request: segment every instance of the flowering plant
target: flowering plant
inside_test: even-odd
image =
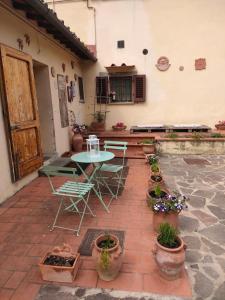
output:
[[[115,126],[120,127],[124,127],[125,126],[123,122],[117,122]]]
[[[217,123],[220,125],[225,125],[225,120],[222,120]]]
[[[72,130],[74,133],[80,133],[81,134],[86,132],[87,128],[88,127],[84,124],[80,125],[76,123],[74,125],[73,123]]]
[[[150,198],[149,200],[149,204],[154,213],[160,212],[164,212],[167,213],[171,211],[179,213],[182,210],[187,208],[186,201],[188,201],[190,199],[185,196],[175,191],[174,190],[173,194],[166,194],[165,196],[158,198]]]

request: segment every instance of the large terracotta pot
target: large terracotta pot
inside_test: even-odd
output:
[[[72,138],[72,150],[76,152],[80,152],[82,151],[83,141],[83,136],[79,133],[74,133],[73,137]]]
[[[180,246],[176,248],[167,248],[159,244],[158,240],[156,238],[155,244],[155,248],[153,249],[153,253],[156,263],[159,267],[160,275],[164,278],[168,280],[174,280],[180,277],[182,271],[184,267],[185,256],[185,252],[186,246],[181,238],[178,237],[179,243],[180,241]]]
[[[142,145],[142,149],[144,153],[145,154],[154,154],[155,152],[155,145],[153,144],[144,144]]]
[[[92,256],[95,262],[96,268],[98,274],[101,279],[106,281],[110,281],[116,278],[120,270],[122,263],[123,256],[121,247],[119,243],[119,239],[115,236],[110,234],[110,239],[114,240],[116,245],[112,248],[108,249],[103,249],[98,246],[100,242],[107,238],[105,234],[101,235],[95,240],[93,245]],[[103,260],[105,255],[107,256],[107,264],[104,264]]]
[[[104,131],[105,129],[105,123],[104,121],[100,122],[97,122],[95,121],[91,123],[90,130],[93,131]]]
[[[154,212],[153,215],[153,229],[157,232],[161,223],[168,223],[173,226],[173,227],[178,228],[179,220],[179,213],[170,211],[172,212],[166,212],[168,213],[162,212]]]

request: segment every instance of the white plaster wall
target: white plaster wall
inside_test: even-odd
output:
[[[110,112],[107,116],[107,128],[119,121],[123,121],[129,126],[141,123],[164,123],[168,124],[183,123],[200,123],[212,126],[219,120],[225,117],[224,105],[225,101],[225,90],[224,86],[225,70],[225,41],[224,37],[225,19],[225,0],[106,0],[93,0],[89,3],[96,8],[97,42],[97,51],[98,63],[92,69],[88,69],[86,73],[86,80],[88,84],[86,92],[89,102],[89,113],[93,108],[93,102],[95,90],[95,76],[100,72],[105,72],[105,67],[113,63],[119,65],[123,63],[135,65],[139,74],[147,74],[147,94],[146,103],[133,105],[109,105]],[[94,17],[86,7],[86,1],[67,1],[59,3],[55,0],[56,11],[60,18],[64,19],[70,26],[87,44],[91,44],[94,38],[89,36],[92,30],[90,18]],[[165,72],[158,71],[155,66],[157,59],[161,56],[167,56],[170,60],[171,66],[169,70]],[[196,58],[206,58],[207,64],[207,70],[195,71],[194,62]],[[116,41],[125,39],[125,49],[117,49]],[[150,51],[146,57],[141,52],[145,47]],[[179,66],[184,66],[184,71],[179,71]]]
[[[69,80],[74,80],[74,73],[82,77],[82,71],[80,65],[80,61],[74,56],[57,45],[25,23],[0,6],[0,43],[13,47],[13,48],[18,49],[17,39],[21,37],[24,41],[24,47],[23,51],[31,55],[33,59],[49,66],[49,71],[52,65],[56,69],[56,74],[63,74],[62,67],[61,68],[62,63],[66,63],[66,70],[65,75],[69,75]],[[13,185],[11,182],[8,153],[4,126],[1,100],[0,103],[0,161],[1,165],[0,180],[0,203],[38,175],[35,173],[31,174]],[[60,155],[64,152],[69,150],[69,141],[68,128],[61,128],[59,105],[57,85],[57,77],[53,78],[50,73],[50,82],[53,111],[56,145],[56,152]],[[79,103],[78,85],[76,83],[77,90],[77,94],[73,103],[68,105],[68,109],[72,109],[76,114],[78,122],[85,122],[85,104]],[[31,41],[30,46],[26,45],[24,37],[24,33],[29,34]],[[71,60],[75,60],[75,69],[73,70],[71,66]]]

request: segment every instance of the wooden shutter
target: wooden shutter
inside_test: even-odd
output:
[[[81,102],[84,102],[84,94],[83,81],[82,77],[78,77],[79,90],[79,94]]]
[[[146,75],[137,75],[133,76],[133,97],[134,103],[138,103],[145,102],[146,96]]]
[[[108,77],[96,77],[96,93],[97,103],[107,103],[108,93]]]
[[[31,56],[0,44],[1,57],[0,64],[1,68],[2,86],[3,93],[2,97],[3,103],[3,111],[4,115],[6,132],[8,143],[12,177],[12,182],[16,181],[37,169],[42,165],[43,161],[40,138],[39,120],[36,94],[33,71],[32,60]]]

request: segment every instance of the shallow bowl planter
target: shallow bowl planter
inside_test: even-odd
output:
[[[110,234],[110,239],[111,239],[115,242],[115,246],[111,248],[107,249],[99,248],[99,244],[106,239],[106,236],[107,235],[103,234],[96,238],[96,239],[93,244],[92,255],[92,257],[95,263],[96,269],[100,278],[105,281],[111,281],[117,277],[119,272],[122,265],[122,261],[123,257],[122,249],[120,245],[119,240],[115,235]],[[102,255],[106,255],[107,257],[107,266],[104,265]]]
[[[145,154],[154,154],[155,152],[155,145],[153,144],[142,144],[142,149]]]
[[[186,246],[181,238],[177,237],[177,241],[178,240],[180,245],[176,248],[168,248],[161,245],[156,238],[155,242],[155,246],[152,252],[153,252],[154,257],[155,261],[159,268],[160,275],[164,278],[168,280],[174,280],[180,277],[183,269],[184,267],[185,256],[185,252]]]
[[[117,126],[113,125],[112,128],[114,131],[121,131],[126,129],[128,127],[124,125],[125,126]]]
[[[49,252],[44,255],[39,264],[40,272],[41,270],[42,279],[47,281],[51,281],[68,283],[72,283],[74,280],[80,266],[80,255],[79,253],[73,254],[72,253],[68,251],[68,256],[65,257],[70,257],[74,258],[74,261],[72,266],[59,266],[47,264],[43,264],[49,256],[53,256],[57,255],[62,257],[66,256],[62,256],[58,253],[54,252],[54,250],[51,252]]]

